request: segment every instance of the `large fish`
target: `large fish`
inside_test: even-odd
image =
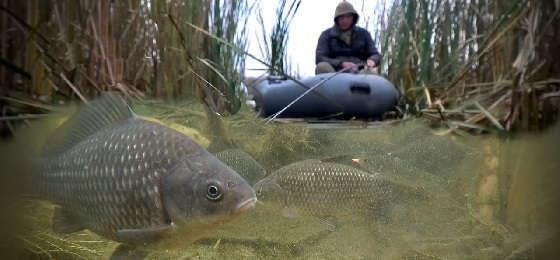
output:
[[[400,148],[392,152],[392,155],[405,159],[412,165],[427,172],[443,178],[450,178],[457,171],[457,167],[466,159],[468,150],[466,146],[461,145],[460,143],[444,137],[431,135],[406,143]]]
[[[144,256],[136,249],[141,248],[145,249],[180,246],[192,242],[211,230],[252,208],[256,202],[255,192],[244,179],[186,136],[167,127],[137,118],[118,94],[108,93],[98,100],[82,107],[79,111],[57,130],[42,157],[34,165],[30,180],[35,195],[61,205],[55,210],[53,225],[55,232],[68,233],[86,229],[113,240],[124,243],[113,254],[114,258],[131,255]]]
[[[346,165],[324,162],[317,160],[306,160],[291,164],[281,168],[254,185],[259,201],[264,204],[282,211],[283,216],[297,216],[301,214],[320,217],[327,216],[339,216],[360,213],[372,213],[376,214],[387,206],[400,200],[406,194],[415,195],[420,194],[422,188],[396,183],[377,174],[371,174]]]
[[[240,149],[227,149],[222,151],[215,154],[215,156],[242,176],[248,183],[252,185],[266,176],[266,170],[250,155],[244,151]]]

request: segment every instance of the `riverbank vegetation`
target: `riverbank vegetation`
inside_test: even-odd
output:
[[[276,13],[277,21],[272,28],[247,28],[247,19],[250,13],[259,13],[259,1],[235,0],[162,1],[155,0],[108,1],[0,1],[1,20],[0,53],[0,100],[3,134],[9,134],[14,123],[52,110],[53,105],[77,99],[89,100],[102,91],[115,90],[134,98],[154,97],[172,99],[194,97],[221,115],[235,114],[242,104],[242,86],[249,30],[261,31],[262,62],[268,66],[271,74],[293,74],[286,50],[291,21],[297,13],[301,1],[280,1]],[[503,130],[535,131],[544,129],[557,120],[560,95],[559,62],[554,55],[560,53],[559,8],[556,1],[506,0],[483,0],[469,1],[431,0],[413,1],[379,1],[376,10],[361,10],[371,21],[370,29],[383,55],[380,72],[391,80],[404,94],[400,109],[405,116],[422,115],[459,133],[465,130],[472,132]]]
[[[365,232],[360,240],[355,234],[367,230],[359,225],[344,225],[342,233],[321,232],[302,240],[298,233],[306,235],[321,229],[320,223],[300,221],[304,227],[295,232],[293,221],[259,211],[227,228],[182,251],[162,252],[183,257],[247,259],[269,257],[355,259],[381,252],[387,259],[449,257],[462,258],[475,256],[481,259],[540,259],[538,253],[548,253],[547,245],[558,245],[557,168],[558,123],[551,131],[535,137],[524,132],[540,132],[556,122],[560,105],[560,62],[555,58],[560,51],[560,7],[556,1],[512,0],[405,0],[379,1],[376,10],[358,10],[370,20],[369,28],[382,54],[380,73],[391,80],[403,95],[399,106],[401,121],[381,122],[377,128],[362,122],[351,122],[338,129],[306,124],[263,124],[243,102],[243,85],[246,59],[259,53],[246,53],[249,31],[259,31],[262,50],[260,62],[268,66],[267,73],[298,78],[290,63],[286,41],[298,41],[288,36],[293,16],[301,15],[300,0],[281,0],[275,12],[278,21],[271,27],[248,28],[248,15],[259,15],[259,2],[244,0],[132,0],[122,1],[56,0],[0,1],[0,136],[12,136],[19,125],[58,110],[58,106],[74,101],[89,101],[104,91],[118,91],[129,97],[136,113],[186,133],[211,152],[235,148],[251,154],[271,172],[287,164],[306,159],[334,161],[385,174],[403,174],[404,180],[428,182],[437,196],[425,204],[409,203],[418,210],[380,225],[377,236]],[[116,244],[86,232],[62,236],[51,232],[52,205],[31,201],[13,206],[11,189],[20,189],[22,185],[13,185],[14,173],[21,171],[23,163],[13,160],[0,176],[11,197],[1,196],[0,206],[7,204],[8,220],[16,219],[15,223],[0,221],[11,229],[30,228],[11,243],[0,241],[0,253],[9,252],[13,243],[23,244],[25,254],[11,257],[72,258],[97,258],[109,256]],[[449,134],[469,135],[483,132],[522,132],[519,139],[500,138],[490,135],[464,138]],[[420,120],[406,120],[415,117],[425,118],[442,128],[435,131]],[[10,156],[28,160],[32,153],[27,149],[19,156]],[[399,239],[395,248],[384,246],[391,239]],[[29,142],[47,134],[44,127]],[[395,212],[402,212],[408,207],[398,207]],[[373,242],[372,237],[389,239]]]
[[[384,72],[403,90],[412,110],[420,111],[429,117],[444,121],[447,125],[481,129],[480,123],[495,129],[541,130],[556,120],[558,113],[560,64],[553,54],[560,52],[558,23],[560,6],[555,1],[522,1],[484,0],[470,1],[423,0],[419,1],[396,1],[379,7],[376,35],[380,42],[383,58]]]

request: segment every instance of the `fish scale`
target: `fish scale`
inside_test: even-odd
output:
[[[153,150],[155,145],[161,142],[166,143],[160,138],[170,138],[175,142],[180,142],[180,136],[170,135],[156,136],[155,128],[160,127],[150,122],[139,121],[119,130],[103,131],[90,140],[77,145],[70,150],[53,158],[44,158],[48,163],[43,163],[42,173],[38,176],[37,180],[42,183],[39,193],[47,195],[52,201],[70,205],[70,210],[78,212],[87,212],[79,217],[85,219],[86,223],[92,223],[97,221],[111,224],[91,229],[95,232],[106,234],[114,234],[118,229],[129,228],[137,228],[146,223],[146,219],[150,220],[149,225],[159,225],[167,221],[161,205],[159,190],[160,174],[169,165],[169,150],[165,153],[161,152],[154,154],[151,162],[138,161],[125,154],[130,151],[130,147],[140,143],[131,143],[146,141],[124,133],[132,131],[143,131],[142,135],[151,136],[152,140],[152,146],[145,146],[145,150]],[[126,211],[115,211],[119,214],[111,214],[101,209],[110,208],[120,208],[126,203],[131,207]],[[171,158],[176,159],[186,154],[183,149],[175,149]],[[109,143],[108,147],[101,145],[93,145],[100,140],[105,140]],[[116,219],[124,219],[127,225],[118,225]],[[115,168],[123,170],[115,175]],[[93,153],[101,156],[85,156]],[[149,215],[136,214],[143,211]],[[112,165],[111,172],[107,165]],[[71,180],[65,183],[66,178]],[[112,240],[117,238],[111,235]],[[147,185],[142,184],[143,179]],[[116,192],[110,193],[111,189]],[[119,134],[114,132],[124,132]]]
[[[113,240],[125,243],[117,251],[144,246],[165,247],[169,244],[176,246],[196,240],[206,232],[215,228],[254,206],[256,200],[253,189],[237,174],[189,138],[181,133],[158,124],[140,119],[134,115],[124,101],[113,93],[109,93],[81,109],[55,132],[40,159],[34,161],[30,178],[31,194],[59,205],[53,219],[55,230],[67,233],[87,229]]]
[[[227,149],[222,151],[215,154],[217,158],[230,167],[238,173],[247,180],[249,184],[253,184],[260,180],[266,176],[266,171],[251,155],[240,149]]]
[[[375,209],[392,202],[404,191],[408,188],[384,178],[379,174],[371,174],[346,165],[322,162],[317,160],[305,160],[281,168],[256,184],[254,187],[261,202],[267,204],[294,209],[305,214],[318,216],[351,214],[357,212]]]

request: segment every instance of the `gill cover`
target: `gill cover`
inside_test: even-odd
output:
[[[164,206],[171,221],[177,225],[185,225],[189,222],[195,221],[200,222],[208,222],[221,221],[230,215],[245,201],[255,197],[253,189],[235,172],[223,164],[213,156],[205,151],[200,151],[202,152],[184,157],[180,161],[162,181],[162,197]]]
[[[284,198],[288,195],[286,191],[278,184],[276,175],[272,175],[258,182],[254,185],[254,189],[257,194],[258,200],[266,204],[273,202],[281,202],[285,201]]]

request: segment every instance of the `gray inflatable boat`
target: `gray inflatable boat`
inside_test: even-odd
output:
[[[254,97],[256,110],[262,117],[269,117],[280,111],[310,88],[325,80],[322,84],[312,90],[281,113],[278,117],[297,118],[329,118],[346,119],[354,117],[358,118],[379,119],[386,112],[394,108],[398,101],[399,94],[391,82],[380,76],[363,74],[340,73],[336,75],[332,73],[327,73],[301,80],[308,88],[299,85],[293,81],[275,77],[270,77],[255,86]]]

